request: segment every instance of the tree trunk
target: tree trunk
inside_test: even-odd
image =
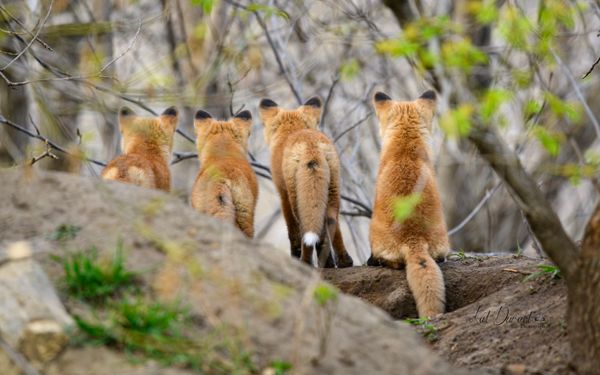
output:
[[[575,261],[578,269],[570,280],[567,278],[569,304],[568,305],[568,325],[574,365],[580,374],[597,374],[600,370],[600,201],[587,225],[580,255]]]

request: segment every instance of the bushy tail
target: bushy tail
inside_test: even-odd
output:
[[[296,192],[297,200],[296,204],[302,237],[303,242],[307,246],[315,246],[319,241],[320,236],[323,230],[328,200],[328,196],[330,181],[330,174],[329,165],[323,156],[313,156],[305,159],[299,166],[296,172]]]
[[[418,313],[420,318],[432,317],[440,313],[444,313],[445,303],[445,287],[442,272],[437,264],[428,253],[428,249],[425,243],[422,250],[409,250],[406,260],[406,268],[408,284],[416,302]]]

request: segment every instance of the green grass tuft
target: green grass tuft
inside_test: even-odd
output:
[[[292,364],[288,362],[280,360],[275,360],[270,364],[270,368],[274,370],[274,375],[287,375],[292,368]]]
[[[123,254],[122,243],[118,243],[115,254],[109,264],[100,262],[95,248],[82,252],[75,253],[60,259],[64,269],[65,275],[64,280],[68,292],[76,298],[90,302],[101,302],[121,289],[131,285],[135,278],[135,274],[125,269],[125,259]]]
[[[438,328],[427,319],[419,318],[415,319],[405,319],[404,322],[408,323],[415,326],[419,327],[424,337],[431,342],[437,341],[439,339]]]
[[[78,327],[89,343],[109,345],[128,352],[136,359],[152,358],[164,366],[188,367],[201,373],[218,374],[236,374],[243,375],[255,373],[255,368],[250,354],[242,350],[233,333],[226,330],[216,330],[207,334],[191,334],[185,325],[191,322],[189,313],[178,305],[146,300],[138,297],[118,300],[107,305],[106,318],[102,320],[90,321],[76,317]]]
[[[549,280],[554,279],[560,279],[562,276],[560,270],[557,266],[554,265],[542,264],[537,265],[538,271],[535,272],[525,277],[523,281],[525,282],[530,281],[536,279],[540,277],[545,277]]]

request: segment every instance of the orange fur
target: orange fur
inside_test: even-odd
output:
[[[445,305],[445,289],[442,273],[435,260],[444,261],[449,249],[449,242],[431,158],[431,152],[428,143],[435,106],[435,94],[430,90],[413,102],[398,102],[391,100],[386,94],[376,93],[374,100],[374,107],[380,123],[380,131],[383,143],[380,165],[377,180],[375,202],[370,230],[370,238],[372,254],[369,264],[379,264],[393,268],[399,268],[406,264],[408,284],[414,296],[420,317],[429,317],[443,312]],[[393,209],[395,200],[413,193],[420,193],[420,200],[410,217],[402,222],[397,222],[394,217]]]
[[[191,204],[197,210],[235,225],[251,239],[254,235],[254,215],[258,194],[258,187],[255,174],[246,157],[248,138],[250,134],[252,119],[249,111],[244,111],[229,121],[216,121],[207,112],[197,111],[195,118],[194,125],[197,137],[197,146],[201,167],[194,184],[191,197]]]
[[[176,129],[178,116],[174,106],[166,110],[160,117],[148,118],[137,116],[127,107],[122,107],[119,113],[119,125],[123,140],[124,153],[111,161],[102,172],[102,178],[129,183],[144,187],[170,191],[171,179],[169,165],[173,142],[174,133]]]
[[[262,99],[259,112],[264,125],[265,137],[271,151],[271,163],[273,180],[280,195],[283,215],[286,221],[291,247],[291,254],[307,263],[312,264],[313,247],[316,247],[320,266],[333,267],[330,247],[334,250],[338,267],[347,267],[352,265],[352,259],[345,249],[339,225],[340,193],[339,158],[334,146],[330,139],[317,130],[321,112],[321,100],[315,97],[309,100],[302,106],[294,110],[281,109],[271,99]]]

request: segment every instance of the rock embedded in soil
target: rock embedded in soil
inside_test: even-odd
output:
[[[40,265],[31,258],[32,252],[28,244],[24,242],[14,242],[0,250],[5,255],[0,267],[0,335],[7,344],[14,348],[19,348],[28,359],[43,362],[47,362],[55,358],[66,345],[68,340],[66,331],[74,325],[72,318],[68,315],[53,286]]]

